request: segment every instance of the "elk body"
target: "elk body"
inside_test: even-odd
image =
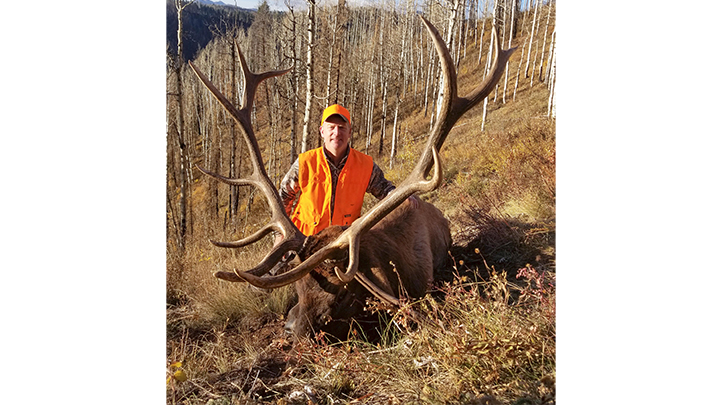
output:
[[[379,289],[399,298],[401,292],[412,298],[423,297],[434,278],[434,271],[444,266],[451,240],[448,222],[439,210],[431,204],[420,200],[416,208],[406,201],[379,222],[359,239],[360,246],[358,274],[361,274]],[[362,314],[368,298],[372,297],[372,293],[356,279],[347,284],[341,280],[334,271],[335,267],[344,268],[348,267],[348,256],[340,250],[335,257],[328,258],[307,275],[295,282],[299,303],[289,312],[285,329],[297,335],[305,335],[319,328],[333,335],[340,337],[347,335],[347,322],[334,322],[354,318]],[[339,237],[344,230],[341,226],[332,226],[308,238],[308,242],[297,254],[299,261],[305,260],[320,249]]]
[[[411,174],[392,192],[348,227],[331,226],[316,235],[304,236],[286,214],[277,191],[267,175],[250,119],[250,111],[257,86],[264,79],[283,74],[289,71],[273,71],[257,74],[250,72],[243,55],[235,44],[246,81],[241,109],[237,108],[190,62],[192,68],[205,85],[239,124],[250,153],[254,173],[244,178],[232,179],[198,168],[204,173],[230,185],[252,185],[261,190],[267,199],[271,212],[271,221],[254,234],[234,242],[211,242],[220,247],[236,248],[254,243],[273,231],[281,233],[284,239],[270,251],[261,262],[251,269],[216,272],[215,277],[232,282],[248,282],[258,287],[268,289],[295,283],[299,303],[289,312],[286,329],[298,335],[306,335],[338,320],[346,320],[361,315],[367,298],[373,296],[390,305],[399,305],[399,298],[405,294],[411,298],[423,297],[434,278],[435,272],[443,266],[451,240],[448,222],[435,206],[420,200],[416,208],[405,202],[409,196],[434,190],[441,184],[442,172],[438,152],[453,126],[464,113],[484,99],[499,82],[508,59],[515,49],[503,50],[495,43],[495,59],[488,75],[467,97],[457,97],[457,74],[447,48],[434,26],[421,17],[434,42],[443,70],[443,92],[438,119],[433,127],[421,156]],[[432,169],[432,177],[426,180]]]

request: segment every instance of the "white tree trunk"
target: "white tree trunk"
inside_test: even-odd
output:
[[[525,78],[529,77],[529,71],[530,61],[532,50],[532,44],[534,39],[536,22],[537,20],[537,14],[539,6],[539,0],[535,0],[535,7],[534,14],[532,22],[531,34],[529,39],[528,56],[526,63],[525,74]]]
[[[525,48],[526,46],[526,42],[524,42],[522,48],[520,59],[521,62],[518,64],[518,68],[517,70],[515,84],[513,94],[513,100],[515,100],[519,82],[519,78],[521,74],[522,65],[522,61],[524,57]]]
[[[548,103],[548,117],[555,118],[555,101],[554,94],[555,90],[556,70],[556,60],[555,56],[556,52],[555,39],[555,29],[552,34],[551,45],[551,54],[550,58],[548,62],[549,66],[548,77],[548,83],[550,91]]]
[[[457,41],[455,33],[456,22],[458,18],[458,14],[462,0],[453,0],[451,12],[448,18],[448,22],[446,34],[447,47],[451,55],[455,55],[457,46]],[[440,76],[438,84],[438,93],[435,113],[437,118],[440,113],[440,106],[442,105],[442,101],[445,95],[444,92],[444,80],[443,76]]]
[[[324,108],[327,108],[330,104],[331,86],[331,82],[333,70],[335,48],[337,40],[338,23],[339,15],[336,15],[333,22],[333,26],[330,28],[331,34],[331,38],[328,51],[329,58],[327,72],[326,89],[325,100],[325,104]],[[330,18],[334,18],[331,14]]]
[[[551,11],[552,7],[552,3],[551,2],[548,6],[548,14],[544,35],[542,47],[540,65],[539,70],[540,68],[539,75],[539,80],[543,82],[543,66],[547,36],[548,31],[549,27]]]
[[[514,29],[515,29],[514,25],[515,21],[516,0],[511,0],[511,8],[512,6],[511,17],[510,32],[507,45],[508,49],[512,47],[513,33]],[[505,77],[503,91],[503,103],[507,102],[506,101],[506,95],[509,73],[509,61],[508,61],[505,68],[504,73]]]
[[[365,153],[369,153],[369,149],[371,145],[372,129],[372,121],[374,111],[375,89],[375,76],[370,72],[371,79],[370,80],[370,87],[371,89],[368,93],[368,104],[367,108],[366,133],[367,134],[366,138]]]
[[[482,23],[480,38],[480,48],[478,54],[478,65],[482,64],[481,63],[482,55],[482,47],[483,39],[485,28],[485,24],[487,16],[488,2],[488,0],[485,0],[483,12],[481,17],[483,22]]]
[[[301,153],[309,150],[310,136],[310,121],[312,106],[312,102],[314,90],[313,85],[313,48],[315,45],[315,41],[314,37],[315,33],[315,0],[308,0],[308,36],[307,53],[306,76],[306,92],[305,113],[303,123],[303,131],[301,147]]]
[[[490,63],[493,57],[493,41],[499,40],[495,36],[495,32],[494,28],[491,32],[491,36],[489,44],[489,48],[488,50],[486,67],[484,76],[488,76],[490,69]],[[485,123],[486,123],[487,113],[488,97],[486,97],[483,102],[483,110],[481,126],[481,132],[484,131]],[[494,19],[493,15],[493,27],[495,26]]]
[[[392,170],[394,161],[397,151],[397,147],[398,133],[397,128],[398,114],[399,108],[401,101],[399,88],[396,94],[396,103],[393,122],[392,140],[390,158],[390,167]]]

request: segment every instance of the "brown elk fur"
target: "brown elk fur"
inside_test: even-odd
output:
[[[437,208],[426,202],[420,200],[416,209],[407,200],[374,226],[360,239],[360,250],[359,271],[379,287],[396,297],[408,296],[412,298],[419,298],[423,296],[434,279],[435,271],[444,265],[451,242],[448,222]],[[290,311],[285,329],[299,336],[307,336],[313,331],[324,330],[329,321],[346,320],[362,314],[366,299],[372,294],[355,279],[346,285],[335,275],[334,266],[344,268],[349,263],[345,250],[340,257],[332,257],[295,283],[299,301]],[[308,237],[308,241],[297,254],[302,261],[338,237],[345,228],[334,226],[325,229],[316,235]]]

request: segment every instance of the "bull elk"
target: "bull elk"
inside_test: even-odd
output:
[[[413,171],[396,189],[348,227],[332,226],[315,235],[304,236],[286,214],[277,191],[266,173],[250,117],[254,95],[259,84],[265,79],[281,75],[290,70],[270,71],[258,74],[251,72],[237,44],[236,48],[244,75],[245,85],[241,108],[237,108],[190,62],[191,67],[199,78],[237,122],[248,146],[253,173],[244,178],[231,179],[198,167],[203,173],[230,185],[251,185],[260,189],[268,200],[271,216],[270,222],[250,236],[233,242],[210,241],[218,247],[237,248],[254,243],[273,231],[281,233],[283,238],[256,266],[248,270],[219,271],[214,274],[217,278],[234,282],[248,282],[260,288],[271,289],[294,283],[298,294],[298,303],[290,310],[285,328],[297,335],[306,335],[333,320],[347,320],[362,314],[367,297],[375,296],[386,304],[399,305],[402,292],[413,298],[423,297],[434,278],[435,272],[443,266],[451,240],[448,222],[435,206],[420,200],[416,209],[404,201],[411,195],[435,190],[442,181],[442,170],[438,153],[452,127],[463,114],[488,96],[501,78],[507,61],[515,49],[501,50],[496,40],[494,47],[495,57],[489,74],[467,97],[459,97],[457,93],[457,76],[452,59],[445,43],[434,26],[421,16],[439,55],[444,76],[443,92],[438,119],[432,128],[424,150]],[[433,175],[427,181],[432,168]]]

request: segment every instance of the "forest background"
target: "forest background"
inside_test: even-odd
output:
[[[5,105],[2,112],[5,158],[0,161],[6,177],[2,214],[6,277],[2,284],[2,308],[7,332],[2,341],[9,355],[1,373],[6,399],[39,402],[68,398],[81,403],[125,403],[142,398],[148,402],[164,401],[164,365],[165,302],[165,15],[164,2],[74,3],[43,2],[33,12],[36,29],[26,30],[21,17],[1,26],[5,55],[17,58],[3,64]],[[712,397],[718,353],[708,341],[714,334],[717,306],[711,292],[697,287],[717,285],[717,212],[716,123],[718,84],[714,59],[716,4],[696,2],[691,10],[650,6],[646,1],[586,4],[558,3],[559,46],[564,50],[558,60],[564,81],[557,84],[558,188],[558,385],[568,403],[605,403],[609,398],[587,392],[607,391],[614,403],[699,403]],[[28,16],[27,4],[11,3],[4,8],[8,16]],[[91,18],[79,10],[94,10]]]

